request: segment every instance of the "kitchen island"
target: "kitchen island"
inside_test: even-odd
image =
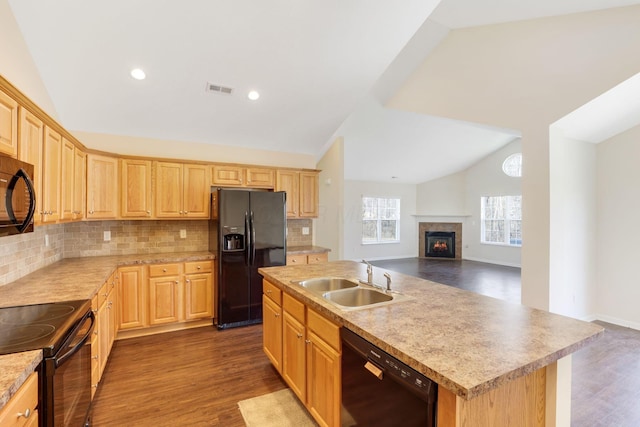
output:
[[[350,261],[338,261],[321,264],[263,268],[259,270],[266,280],[333,322],[354,332],[438,383],[438,426],[471,425],[508,425],[557,426],[557,384],[563,381],[556,378],[558,365],[570,359],[570,355],[601,335],[604,330],[600,326],[405,275],[374,267],[373,283],[385,284],[384,272],[391,274],[393,290],[410,297],[400,302],[348,311],[342,310],[317,294],[291,282],[317,277],[341,277],[357,281],[367,278],[366,265]]]

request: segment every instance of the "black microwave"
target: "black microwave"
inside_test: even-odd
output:
[[[33,176],[34,166],[10,157],[0,155],[0,200],[4,200],[4,203],[0,202],[0,236],[4,236],[28,232],[32,232],[34,228],[33,220],[36,202],[36,196],[31,177]]]

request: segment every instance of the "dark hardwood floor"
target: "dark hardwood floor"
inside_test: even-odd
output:
[[[286,387],[262,351],[262,325],[221,331],[207,327],[126,340],[116,341],[101,384],[94,401],[93,421],[95,427],[128,426],[209,426],[242,427],[244,423],[237,406],[238,401],[279,390]],[[607,330],[603,337],[573,355],[572,406],[572,427],[640,427],[640,331],[599,322]],[[520,269],[468,261],[411,259],[376,261],[372,265],[514,302],[520,303]]]
[[[238,401],[287,388],[262,351],[262,325],[255,325],[247,327],[220,331],[211,326],[124,340],[116,341],[106,368],[102,383],[93,402],[93,423],[95,427],[151,426],[156,427],[209,426],[240,427],[245,425],[237,405]]]

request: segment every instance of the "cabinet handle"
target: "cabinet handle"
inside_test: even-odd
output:
[[[201,268],[200,264],[199,266],[198,264],[197,269],[200,270]]]
[[[98,388],[98,384],[94,384],[90,387],[95,388],[97,389]]]
[[[307,340],[305,340],[306,345],[307,344],[311,344],[311,342],[308,338]]]
[[[280,313],[275,313],[275,316],[276,318],[280,316]]]
[[[180,215],[184,214],[184,211],[179,211],[179,214],[182,214]]]
[[[95,356],[93,356],[92,359],[97,360],[98,360],[99,356],[97,355]]]
[[[89,210],[88,214],[89,213],[90,214],[94,214],[94,211],[93,210]]]
[[[190,283],[191,282],[190,279],[186,279],[186,283]],[[176,283],[177,283],[177,282],[176,281]]]
[[[297,334],[297,338],[302,338],[302,334],[298,333],[295,334]]]
[[[20,417],[29,418],[31,414],[31,410],[32,409],[28,408],[22,413],[18,413],[17,416]]]
[[[292,260],[292,263],[296,263],[297,261],[294,257]]]
[[[167,272],[167,269],[165,268],[164,267],[162,271],[164,272]]]
[[[149,216],[151,213],[148,209],[146,212]]]
[[[273,290],[269,289],[265,291],[265,293],[270,295],[272,292],[272,291]]]
[[[179,281],[177,280],[176,279],[175,284],[179,284]]]
[[[184,213],[186,216],[189,212],[188,211],[184,211]]]

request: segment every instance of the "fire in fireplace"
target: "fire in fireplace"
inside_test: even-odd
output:
[[[425,256],[428,257],[455,258],[455,232],[431,232],[427,231],[425,234]]]

